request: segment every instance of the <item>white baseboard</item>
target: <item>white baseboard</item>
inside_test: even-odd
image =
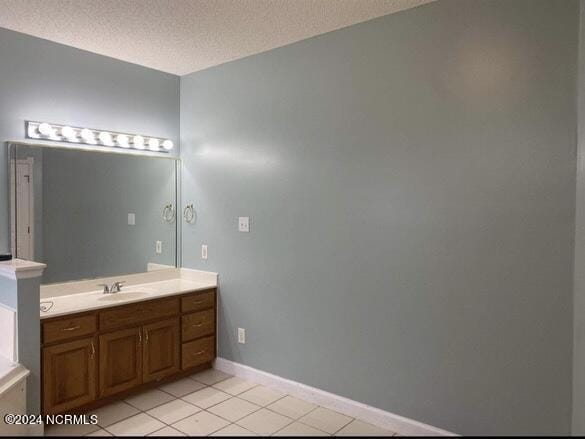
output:
[[[223,372],[253,381],[257,383],[271,387],[282,392],[359,419],[395,432],[403,436],[456,436],[455,434],[417,421],[394,414],[359,402],[272,374],[219,357],[215,359],[214,367]]]

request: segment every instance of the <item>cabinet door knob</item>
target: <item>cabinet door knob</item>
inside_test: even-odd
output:
[[[192,327],[199,327],[203,326],[203,323],[199,323],[197,324],[193,324]]]
[[[92,348],[90,359],[92,359],[93,360],[95,356],[95,346],[93,340],[91,343],[91,350]]]
[[[139,334],[138,332],[139,336],[139,344],[142,344],[142,332],[139,328]]]
[[[149,339],[148,334],[148,330],[145,330],[145,343],[147,344]]]
[[[196,356],[203,355],[201,354],[205,353],[205,350],[202,350],[194,354]]]

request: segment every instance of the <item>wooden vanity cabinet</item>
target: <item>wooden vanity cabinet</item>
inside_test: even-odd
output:
[[[95,338],[86,338],[80,340],[62,343],[52,346],[43,348],[42,358],[43,366],[43,405],[45,414],[54,414],[66,411],[94,401],[96,397],[96,377],[97,373],[96,346]]]
[[[82,412],[157,383],[162,380],[171,380],[210,367],[215,355],[216,290],[212,289],[159,299],[111,307],[96,311],[42,320],[42,370],[43,414],[55,414],[67,412]]]
[[[103,397],[111,395],[136,387],[142,383],[142,341],[141,328],[130,328],[132,329],[120,330],[105,334],[99,335],[99,396]]]
[[[180,371],[180,346],[179,319],[176,318],[143,326],[144,339],[143,358],[143,382],[148,382],[161,379],[174,374]]]

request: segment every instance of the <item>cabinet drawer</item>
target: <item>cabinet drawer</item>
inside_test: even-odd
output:
[[[182,344],[182,369],[184,370],[212,361],[215,356],[215,337],[208,337]]]
[[[160,300],[152,300],[105,310],[100,312],[99,317],[100,330],[107,330],[130,326],[153,320],[161,319],[179,314],[179,297]]]
[[[182,312],[198,311],[204,309],[213,308],[215,305],[215,290],[211,290],[200,293],[198,293],[183,297],[182,300]]]
[[[215,314],[214,309],[207,310],[185,315],[182,318],[182,340],[187,341],[206,336],[215,334]]]
[[[93,335],[97,330],[96,319],[96,315],[83,315],[85,316],[80,316],[43,322],[43,343],[50,343],[88,335]]]

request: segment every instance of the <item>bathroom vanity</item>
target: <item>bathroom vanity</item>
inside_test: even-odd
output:
[[[120,293],[106,295],[98,291],[51,298],[52,309],[42,317],[42,410],[44,414],[83,412],[140,390],[182,377],[210,367],[216,353],[217,281],[197,282],[182,279],[173,279],[143,285],[139,288],[131,286],[124,287]],[[76,307],[84,311],[75,312]]]
[[[40,292],[42,412],[48,414],[83,412],[165,381],[170,381],[209,367],[216,354],[217,274],[181,268],[181,247],[177,245],[182,227],[196,228],[197,224],[193,202],[180,209],[178,193],[181,163],[178,157],[163,152],[130,150],[102,145],[98,148],[74,144],[19,142],[9,142],[9,160],[12,252],[19,259],[43,263]]]

